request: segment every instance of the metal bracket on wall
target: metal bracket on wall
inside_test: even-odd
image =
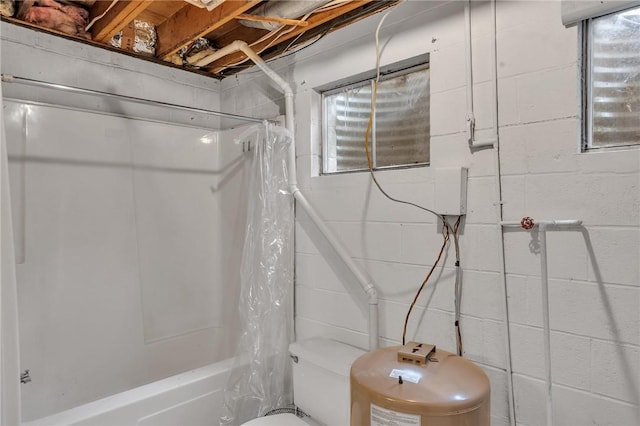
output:
[[[22,384],[26,384],[30,382],[31,382],[30,371],[31,370],[27,369],[22,373],[20,375],[20,383]]]

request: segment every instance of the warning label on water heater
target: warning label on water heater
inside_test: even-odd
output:
[[[421,416],[419,415],[403,413],[387,409],[371,404],[370,409],[371,426],[419,426],[421,422]]]

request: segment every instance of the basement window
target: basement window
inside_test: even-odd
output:
[[[375,114],[371,123],[371,131],[369,135],[370,156],[374,170],[429,165],[429,70],[428,65],[423,56],[421,64],[398,70],[398,65],[382,70],[377,90]],[[369,170],[365,148],[365,135],[371,114],[372,98],[375,88],[375,71],[351,79],[350,83],[343,83],[329,90],[322,90],[323,140],[323,174]]]
[[[586,20],[583,27],[583,69],[585,86],[583,92],[583,131],[582,144],[583,150],[591,150],[630,146],[640,144],[640,53],[640,6],[611,14]]]

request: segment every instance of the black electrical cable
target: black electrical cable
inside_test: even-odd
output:
[[[403,346],[405,343],[407,328],[410,316],[411,313],[420,295],[434,271],[440,261],[447,244],[449,240],[449,227],[445,225],[443,228],[443,243],[440,249],[438,256],[435,261],[422,283],[415,296],[408,310],[406,315],[403,329],[402,340]]]
[[[460,323],[460,304],[461,300],[460,273],[461,264],[460,263],[460,254],[458,236],[459,225],[460,225],[462,219],[462,215],[460,215],[455,223],[453,227],[453,236],[456,260],[455,261],[456,273],[454,291],[454,296],[455,318],[454,323],[456,339],[457,356],[462,356],[463,352],[462,339]]]

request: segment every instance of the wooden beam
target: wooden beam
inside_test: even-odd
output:
[[[210,12],[206,9],[202,9],[192,5],[188,5],[179,11],[164,23],[157,27],[158,41],[156,48],[158,58],[165,59],[172,54],[191,43],[195,40],[206,35],[232,20],[237,16],[249,10],[262,0],[226,0]]]
[[[94,41],[106,43],[116,34],[130,23],[154,1],[152,0],[118,0],[114,5],[112,1],[96,1],[91,9],[89,22],[105,13],[105,15],[95,22],[91,29],[92,37]]]
[[[235,17],[235,19],[251,21],[258,22],[265,22],[274,23],[292,26],[296,26],[305,27],[309,25],[308,22],[300,20],[283,18],[278,17],[260,16],[253,15],[247,14],[242,14]]]
[[[342,15],[365,5],[374,0],[355,0],[347,3],[341,7],[314,14],[306,21],[310,24],[306,27],[300,27],[284,35],[277,40],[277,45],[281,43],[296,37],[306,31],[326,23]],[[206,69],[216,74],[229,65],[242,61],[246,57],[242,52],[237,52],[220,59],[208,65]],[[271,38],[251,46],[254,51],[258,53],[267,47],[272,42]],[[250,44],[251,40],[245,40]]]
[[[155,0],[152,5],[140,14],[137,19],[150,23],[157,27],[168,19],[184,7],[185,7],[189,4],[183,1],[169,0]]]

